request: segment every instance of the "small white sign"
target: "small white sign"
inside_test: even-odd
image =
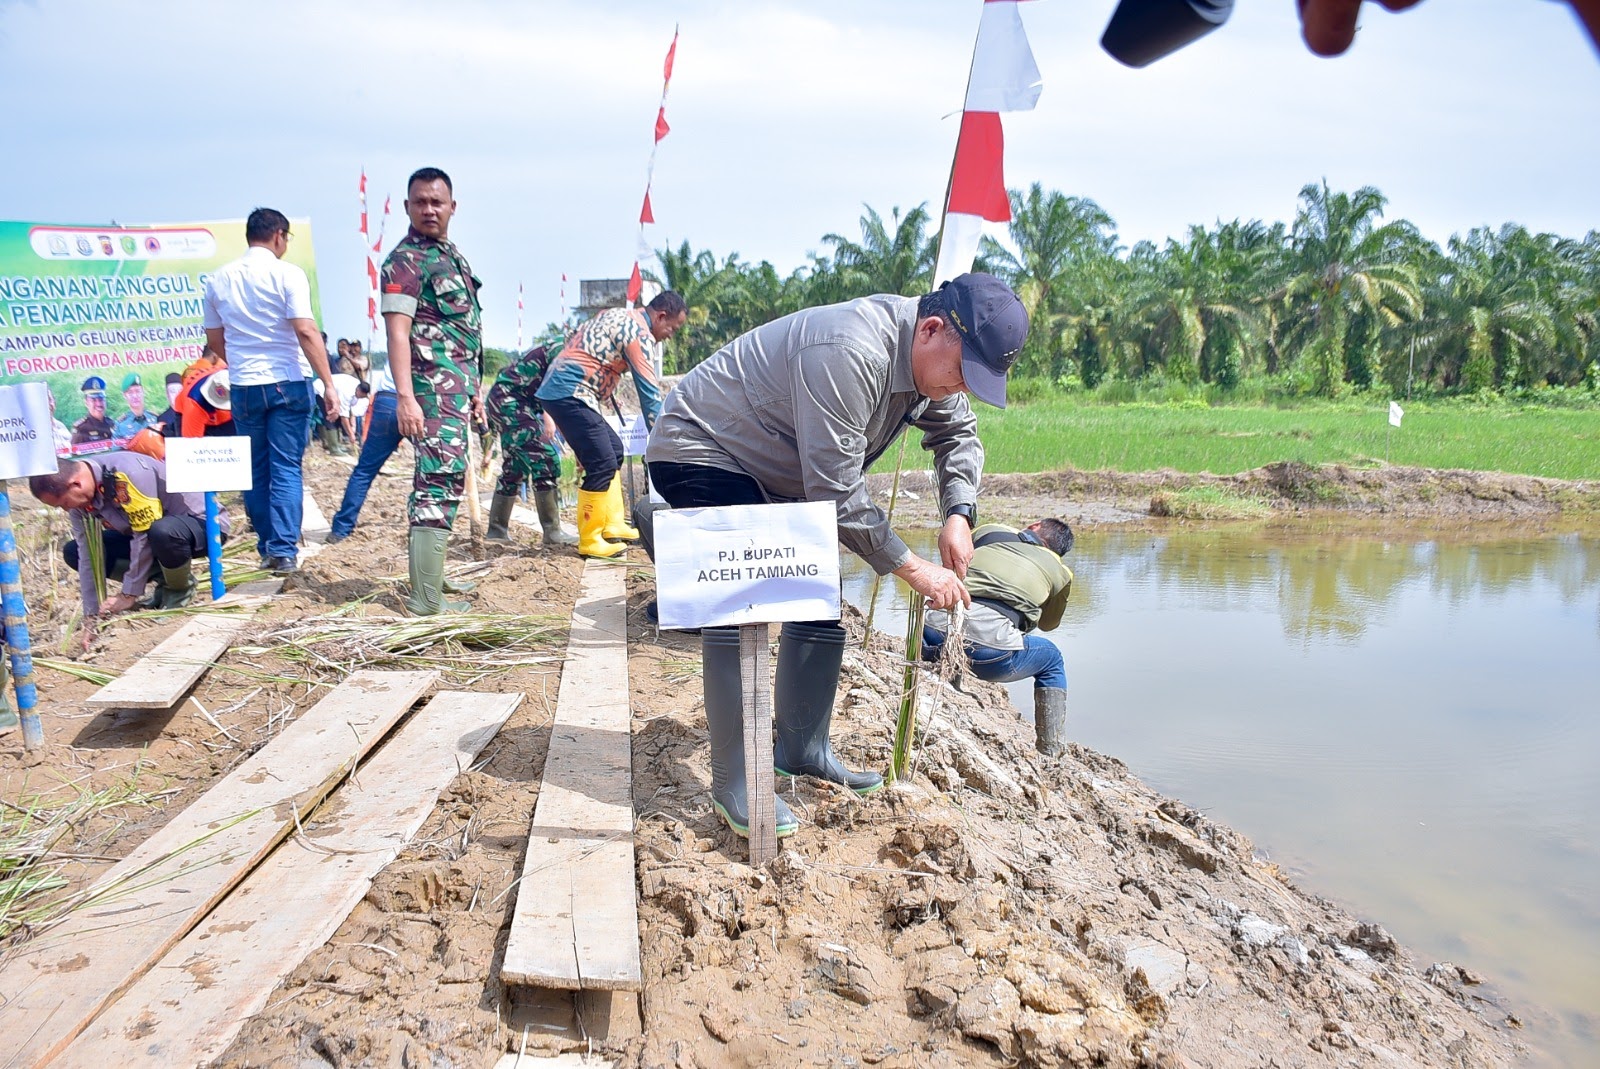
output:
[[[660,626],[666,629],[836,619],[840,616],[840,578],[836,507],[831,501],[664,510],[655,514],[656,577]]]
[[[166,484],[169,491],[179,493],[247,490],[252,488],[252,468],[250,440],[246,435],[166,439]]]
[[[1389,424],[1393,427],[1400,427],[1402,422],[1403,410],[1397,402],[1391,401],[1389,408]]]
[[[58,465],[51,417],[49,387],[41,382],[27,382],[15,385],[0,386],[0,479],[12,479],[56,472]]]
[[[644,416],[629,416],[618,433],[622,439],[622,451],[629,456],[643,456],[646,446],[650,441],[650,427],[646,426]]]

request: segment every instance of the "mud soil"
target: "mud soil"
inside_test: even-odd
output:
[[[1002,689],[970,679],[928,683],[922,748],[913,777],[866,800],[805,780],[788,796],[804,825],[766,872],[753,872],[711,810],[696,638],[650,629],[642,613],[652,580],[637,550],[629,612],[639,896],[644,959],[643,1034],[595,1044],[627,1066],[761,1065],[1498,1066],[1516,1062],[1519,1017],[1467,966],[1416,961],[1378,926],[1293,887],[1238,834],[1147,788],[1121,763],[1085,749],[1041,762]],[[509,1049],[548,1054],[587,1045],[555,1031],[524,1031],[496,977],[549,735],[565,624],[583,565],[570,550],[546,551],[525,527],[514,549],[473,550],[461,521],[451,567],[479,581],[478,610],[549,617],[551,662],[458,671],[441,685],[526,693],[525,701],[475,765],[447,788],[427,824],[330,940],[295,969],[218,1064],[233,1066],[488,1066]],[[283,627],[368,597],[364,613],[396,613],[405,571],[403,513],[409,466],[399,456],[375,486],[356,535],[313,559],[186,702],[170,713],[90,713],[81,703],[96,687],[45,668],[38,673],[49,750],[43,763],[26,760],[15,732],[0,737],[0,800],[136,785],[135,801],[88,816],[54,847],[75,887],[95,877],[323,695],[349,667],[296,659],[270,636]],[[1596,485],[1448,473],[1283,470],[1238,476],[1293,514],[1331,508],[1447,525],[1491,519],[1544,524],[1592,514]],[[1060,473],[989,478],[984,495],[989,516],[1018,519],[1065,512],[1078,524],[1147,523],[1150,492],[1193,477]],[[848,654],[833,739],[848,763],[886,766],[900,670],[883,637]],[[77,597],[73,577],[54,557],[66,520],[13,490],[37,654],[56,654]],[[120,670],[182,624],[180,620],[128,620],[110,626],[83,662]],[[316,452],[309,483],[330,516],[350,468]],[[903,485],[901,520],[929,524],[937,511],[914,472]]]
[[[1415,522],[1441,528],[1482,522],[1591,523],[1600,512],[1600,481],[1567,481],[1501,473],[1400,467],[1354,468],[1338,464],[1315,467],[1295,462],[1283,462],[1232,475],[1192,474],[1166,470],[1142,473],[1068,470],[1041,473],[985,475],[982,492],[985,515],[998,519],[1031,520],[1062,504],[1087,523],[1153,523],[1152,498],[1179,490],[1204,487],[1265,504],[1282,520],[1334,515],[1405,524]],[[931,470],[903,472],[897,515],[902,508],[908,520],[932,521],[938,506]],[[893,477],[878,473],[868,478],[876,496],[887,500]]]

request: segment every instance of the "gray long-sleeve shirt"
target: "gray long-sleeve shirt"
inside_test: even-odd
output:
[[[923,430],[923,447],[933,453],[942,509],[976,502],[984,456],[975,419],[963,394],[933,402],[918,393],[912,374],[911,357],[918,299],[883,295],[797,312],[745,333],[694,368],[667,397],[646,449],[646,461],[704,465],[751,475],[773,501],[835,501],[841,542],[883,575],[906,563],[912,555],[868,494],[864,473],[908,425]]]
[[[205,519],[204,493],[171,493],[166,489],[165,463],[143,454],[123,451],[85,458],[99,488],[87,511],[95,513],[106,528],[130,536],[130,559],[122,584],[122,593],[133,596],[143,595],[154,561],[147,534],[153,523],[166,515],[185,515]],[[94,576],[84,546],[85,510],[69,510],[71,528],[80,550],[78,571],[81,600],[85,616],[98,612],[100,605]],[[219,519],[223,532],[230,530],[226,512]]]

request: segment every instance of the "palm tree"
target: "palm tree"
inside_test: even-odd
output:
[[[1496,232],[1480,227],[1450,239],[1448,256],[1428,295],[1426,347],[1432,371],[1446,388],[1453,386],[1470,393],[1499,387],[1526,386],[1545,363],[1544,356],[1554,350],[1558,333],[1553,305],[1546,293],[1553,289],[1552,246],[1544,246],[1521,226],[1508,224]]]
[[[1259,221],[1232,221],[1209,233],[1203,226],[1191,226],[1186,242],[1170,239],[1160,255],[1149,245],[1142,254],[1141,291],[1135,296],[1132,316],[1147,333],[1146,343],[1154,346],[1170,376],[1182,382],[1211,381],[1229,390],[1238,384],[1264,330],[1261,306],[1252,300],[1281,248],[1281,228],[1269,229]]]
[[[1118,247],[1114,221],[1095,201],[1044,190],[1040,183],[1033,183],[1025,194],[1009,190],[1012,218],[1008,233],[1015,252],[988,238],[982,244],[982,267],[1006,279],[1018,294],[1031,320],[1030,338],[1018,365],[1024,370],[1056,377],[1084,337],[1085,322],[1101,319],[1083,299],[1093,287],[1090,276],[1105,277],[1105,262],[1114,258]]]
[[[1298,213],[1291,234],[1288,282],[1275,297],[1282,301],[1287,338],[1309,354],[1310,390],[1319,395],[1334,397],[1345,387],[1350,346],[1371,336],[1353,332],[1351,319],[1361,317],[1380,326],[1393,327],[1416,316],[1422,308],[1416,269],[1406,260],[1425,244],[1410,224],[1399,222],[1379,225],[1387,200],[1376,187],[1363,186],[1353,194],[1331,192],[1326,181],[1302,187]],[[1363,348],[1363,379],[1370,381],[1380,369],[1375,351]]]
[[[653,271],[647,274],[664,287],[680,294],[688,305],[688,317],[684,327],[667,344],[662,363],[670,372],[683,373],[713,352],[729,338],[728,322],[731,310],[740,302],[742,281],[747,267],[739,261],[738,253],[730,253],[720,265],[710,250],[694,251],[687,240],[676,249],[668,248],[656,252],[662,270],[658,277]]]
[[[873,207],[863,205],[866,213],[860,218],[861,240],[854,241],[835,233],[826,234],[822,240],[832,246],[832,265],[850,296],[863,296],[878,293],[917,295],[928,292],[934,263],[934,245],[926,233],[929,217],[925,203],[908,210],[902,217],[898,206],[892,209],[890,226]]]

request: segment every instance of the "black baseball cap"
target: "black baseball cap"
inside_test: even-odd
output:
[[[998,408],[1006,407],[1006,376],[1025,343],[1030,328],[1027,314],[1015,292],[1000,279],[989,273],[965,273],[944,283],[938,291],[944,295],[944,307],[962,341],[962,375],[969,392],[978,399]]]

